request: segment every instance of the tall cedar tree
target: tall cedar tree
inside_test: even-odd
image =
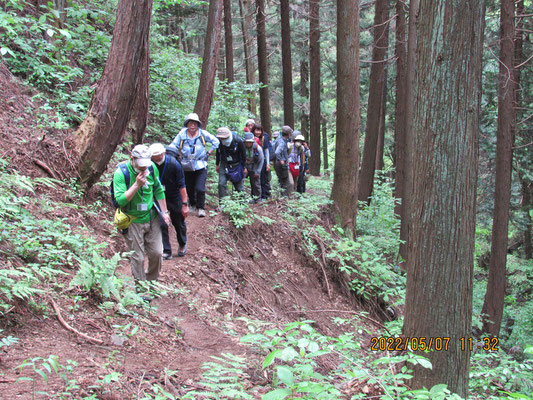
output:
[[[515,109],[515,85],[513,73],[514,41],[515,36],[514,23],[514,0],[501,0],[500,29],[500,56],[498,100],[497,134],[496,169],[491,252],[487,289],[482,309],[483,321],[483,332],[495,337],[499,335],[503,311],[506,281],[506,261],[508,242],[508,230],[511,184],[512,150],[514,139]]]
[[[407,62],[406,39],[405,28],[406,30],[405,4],[405,0],[396,0],[396,33],[395,51],[396,63],[396,81],[395,124],[395,136],[394,140],[395,144],[395,197],[400,200],[395,207],[395,214],[400,216],[401,200],[403,197],[405,166],[405,148],[406,144],[405,137],[405,123],[406,109]]]
[[[229,82],[234,82],[234,65],[233,42],[232,26],[231,5],[231,0],[223,0],[224,14],[224,21],[225,43],[225,50],[226,72],[226,77]]]
[[[400,211],[401,218],[400,231],[401,243],[399,249],[400,259],[407,260],[408,245],[411,213],[410,211],[413,179],[413,157],[414,147],[413,129],[414,111],[414,95],[415,75],[417,67],[417,57],[416,53],[417,45],[417,19],[419,7],[419,0],[410,0],[409,9],[408,42],[405,105],[405,113],[404,122],[405,126],[403,139],[405,144],[403,147],[404,166],[403,189]],[[407,264],[403,261],[400,266],[405,270]]]
[[[265,131],[269,133],[271,132],[271,115],[269,93],[268,63],[267,54],[266,27],[265,0],[256,0],[256,6],[257,40],[258,58],[259,80],[262,85],[259,91],[260,95],[260,115],[261,123]]]
[[[310,65],[310,146],[313,155],[309,162],[310,174],[316,176],[320,174],[321,163],[320,144],[320,131],[321,117],[320,96],[321,92],[320,79],[320,32],[319,9],[319,0],[309,0],[310,38],[310,49],[309,51]]]
[[[385,83],[383,86],[383,88],[380,109],[378,131],[378,137],[376,154],[375,167],[375,171],[382,171],[384,164],[384,151],[385,139],[386,117],[387,93],[387,68],[384,73],[385,77]]]
[[[303,100],[304,105],[302,106],[301,121],[301,126],[300,130],[305,138],[308,138],[309,126],[309,111],[307,105],[308,105],[309,93],[308,85],[309,79],[309,67],[307,57],[302,57],[300,64],[300,94]],[[307,43],[303,41],[302,52],[303,54],[307,48]]]
[[[117,17],[113,33],[113,39],[103,74],[99,81],[89,109],[88,115],[74,134],[74,143],[79,156],[78,169],[81,180],[87,187],[91,187],[99,178],[106,168],[108,163],[118,144],[124,136],[131,114],[137,87],[142,73],[149,32],[152,7],[152,0],[119,0],[117,11]]]
[[[359,51],[359,0],[337,0],[337,102],[336,141],[334,175],[334,179],[331,196],[346,235],[353,238],[355,234],[357,201],[360,125],[360,75],[359,68],[360,64]]]
[[[326,172],[329,168],[328,150],[327,131],[327,119],[323,116],[321,116],[322,128],[322,154],[324,162],[324,169]],[[329,174],[329,171],[325,173]]]
[[[484,17],[484,3],[477,1],[449,0],[439,1],[421,0],[418,21],[416,88],[414,118],[414,135],[416,152],[414,153],[412,211],[407,270],[406,310],[403,333],[406,337],[431,338],[450,337],[446,351],[421,352],[432,362],[432,369],[416,367],[412,382],[413,388],[430,387],[440,383],[447,384],[450,390],[466,398],[468,390],[470,351],[461,348],[461,338],[471,337],[473,263],[478,153],[479,124]]]
[[[204,50],[200,82],[194,110],[198,115],[200,120],[203,124],[203,126],[207,126],[209,114],[213,99],[215,79],[220,48],[223,11],[223,0],[211,0],[209,4],[207,32],[206,31]]]
[[[133,107],[127,129],[135,144],[141,144],[143,141],[148,118],[149,104],[149,68],[150,64],[149,39],[144,43],[145,51],[138,83],[136,89]]]
[[[280,0],[281,28],[282,65],[283,93],[284,124],[289,126],[294,129],[294,106],[293,93],[292,70],[291,34],[290,23],[290,17],[289,0]]]
[[[523,56],[524,28],[523,24],[524,16],[524,0],[518,0],[516,4],[516,12],[517,20],[516,25],[515,54],[514,61],[515,65],[514,72],[514,79],[516,87],[516,92],[515,99],[517,112],[521,109],[520,105],[523,102],[520,89],[521,83],[521,72],[523,60]],[[525,221],[523,234],[524,246],[524,257],[527,259],[533,259],[532,228],[533,224],[530,212],[532,205],[532,181],[519,173],[518,176],[521,184],[522,202],[522,206]],[[522,132],[516,127],[514,128],[519,132]]]
[[[250,8],[251,0],[239,0],[239,5],[241,17],[241,26],[243,38],[244,51],[246,75],[246,80],[247,84],[252,84],[256,83],[255,76],[255,66],[252,57],[252,42],[249,31],[253,24],[253,13],[250,12]],[[256,115],[256,100],[255,96],[249,96],[249,110],[251,114]]]
[[[375,5],[374,27],[373,38],[372,62],[370,74],[370,81],[367,118],[362,163],[360,172],[359,189],[359,200],[369,203],[373,187],[380,122],[380,114],[382,106],[383,91],[386,79],[386,67],[385,60],[387,52],[388,42],[388,0],[376,0]]]

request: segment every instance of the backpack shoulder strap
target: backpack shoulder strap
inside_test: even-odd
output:
[[[127,163],[124,162],[119,164],[119,167],[122,172],[124,176],[126,187],[129,188],[130,184],[130,175],[129,170],[127,166]]]
[[[203,146],[205,147],[206,145],[206,141],[202,130],[199,127],[199,131]]]

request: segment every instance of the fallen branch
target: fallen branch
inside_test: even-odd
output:
[[[56,175],[46,164],[39,160],[35,160],[34,158],[33,162],[39,167],[45,171],[51,177],[55,179],[58,179]]]
[[[54,310],[59,321],[64,328],[82,337],[87,340],[100,345],[104,344],[104,342],[103,341],[99,339],[93,338],[81,332],[80,332],[71,326],[65,321],[61,315],[61,313],[57,304],[53,299],[50,299],[51,304]]]

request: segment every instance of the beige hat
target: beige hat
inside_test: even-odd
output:
[[[187,125],[190,121],[194,121],[198,123],[199,127],[201,127],[201,122],[197,113],[191,113],[187,115],[187,116],[184,123],[184,126],[187,127]]]
[[[138,167],[147,167],[151,165],[152,164],[151,157],[151,153],[149,149],[149,148],[144,145],[136,145],[133,149],[131,153],[131,155],[135,160]]]
[[[283,126],[281,131],[282,133],[282,135],[287,136],[292,134],[293,130],[290,126],[284,125],[286,126]]]
[[[300,134],[301,135],[297,135],[294,139],[294,141],[300,141],[304,142],[305,140],[304,136]]]
[[[152,156],[157,156],[165,153],[166,151],[165,147],[160,143],[153,143],[149,148],[150,151]]]
[[[221,139],[225,139],[230,137],[231,133],[231,131],[226,127],[221,127],[217,129],[217,132],[216,137]]]

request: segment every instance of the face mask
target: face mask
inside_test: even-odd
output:
[[[295,147],[299,148],[299,146],[300,148],[302,144],[300,143],[302,142],[295,142]]]
[[[157,165],[161,165],[165,162],[165,158],[164,157],[161,161],[157,162]]]
[[[221,141],[224,146],[228,146],[230,145],[232,141],[232,137],[230,136],[229,138],[223,139]]]

